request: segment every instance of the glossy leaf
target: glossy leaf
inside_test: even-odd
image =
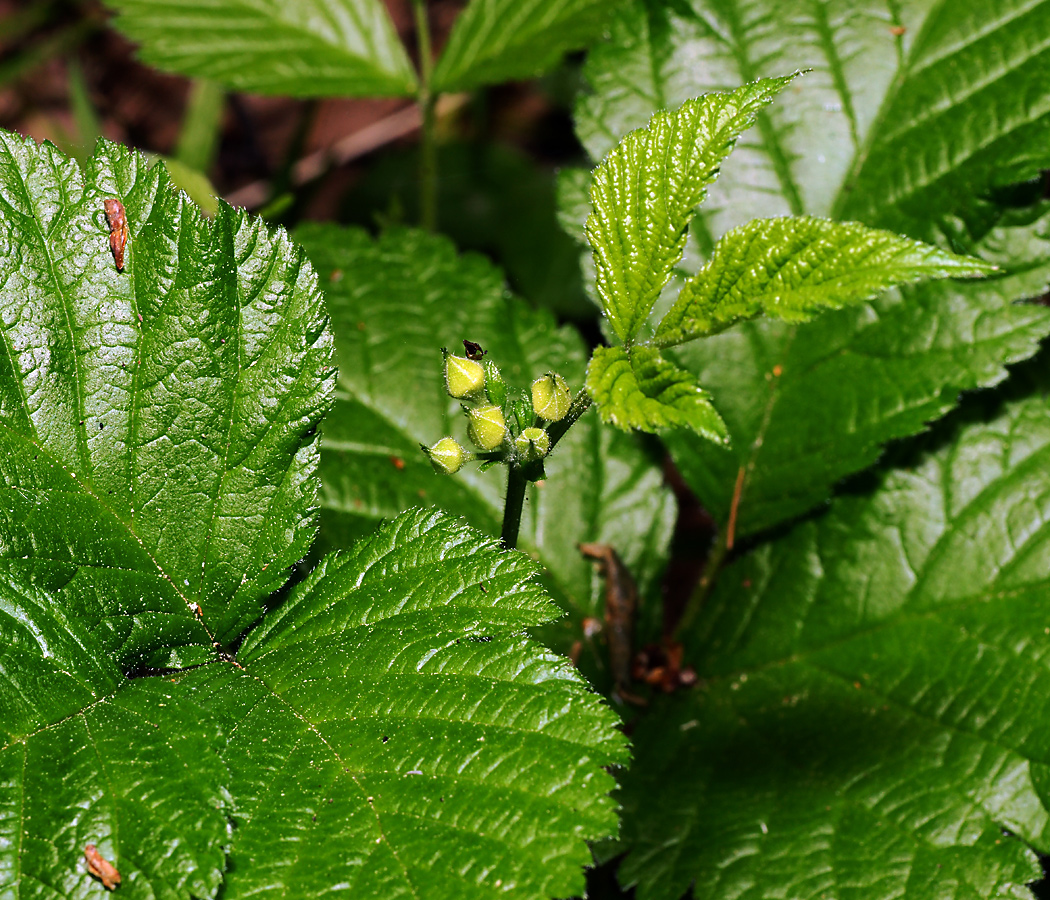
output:
[[[598,347],[595,351],[588,368],[587,379],[588,392],[598,407],[602,420],[624,430],[637,429],[652,433],[671,428],[687,428],[706,440],[724,443],[727,438],[725,426],[709,399],[691,375],[662,358],[657,350],[646,347],[635,347],[629,355],[621,348]]]
[[[443,898],[565,896],[583,889],[582,867],[590,858],[585,842],[616,830],[616,810],[607,793],[614,781],[601,767],[626,761],[625,742],[611,714],[565,661],[548,654],[521,633],[559,614],[534,579],[536,567],[521,553],[509,553],[443,512],[417,510],[400,516],[345,554],[328,556],[280,609],[248,637],[240,654],[243,670],[215,664],[187,674],[185,682],[223,721],[237,724],[226,753],[239,803],[225,896],[303,897],[334,891],[344,896]]]
[[[904,465],[879,476],[871,491],[837,499],[827,514],[804,523],[725,570],[687,639],[702,686],[662,706],[636,731],[637,757],[623,795],[628,844],[633,847],[622,874],[626,883],[638,882],[640,900],[679,898],[691,882],[696,899],[732,896],[951,897],[1029,896],[1022,885],[1041,876],[1037,858],[1025,843],[1044,853],[1050,848],[1050,734],[1042,712],[1050,683],[1044,661],[1050,649],[1044,601],[1050,580],[1050,409],[1041,394],[984,417],[978,407],[941,430],[929,451],[900,460]]]
[[[590,171],[579,168],[565,168],[559,171],[557,181],[557,196],[558,220],[563,229],[581,244],[586,243],[585,224],[591,210],[590,188],[591,176]]]
[[[217,3],[206,0],[108,0],[119,13],[114,24],[139,46],[142,60],[161,69],[193,77],[210,79],[232,90],[296,96],[411,96],[416,88],[416,77],[381,0],[227,0]]]
[[[820,310],[840,308],[872,298],[892,286],[937,278],[987,275],[996,270],[991,264],[952,254],[886,231],[871,229],[857,223],[802,217],[757,219],[728,233],[714,246],[709,263],[685,283],[677,299],[658,326],[654,340],[663,347],[717,333],[740,321],[762,314],[789,322],[806,321]]]
[[[215,896],[225,865],[227,773],[217,754],[223,744],[214,720],[175,686],[161,678],[127,681],[83,624],[68,616],[57,601],[5,566],[0,583],[0,887],[4,897],[22,898],[47,896],[95,897],[100,888],[85,869],[84,848],[91,843],[119,871],[121,896],[182,898]]]
[[[755,82],[723,94],[713,94],[687,101],[672,112],[656,112],[646,127],[627,134],[594,170],[591,183],[592,211],[586,222],[586,236],[594,253],[597,274],[596,289],[611,326],[620,340],[629,343],[648,315],[684,249],[688,224],[741,132],[754,124],[756,113],[791,81],[794,75]]]
[[[1045,85],[1050,66],[1050,5],[973,1],[940,5],[911,0],[895,5],[834,0],[801,10],[774,2],[691,0],[677,4],[634,3],[617,18],[611,42],[590,53],[586,72],[592,88],[577,108],[577,129],[595,160],[658,110],[703,93],[799,68],[813,69],[779,101],[759,112],[757,127],[743,135],[691,228],[693,252],[708,257],[720,236],[751,219],[792,214],[844,216],[897,231],[996,263],[1009,274],[974,285],[947,283],[905,289],[861,308],[826,314],[803,326],[755,321],[667,355],[694,373],[726,420],[733,443],[729,452],[685,436],[671,438],[674,459],[708,508],[726,524],[738,473],[744,474],[736,523],[738,535],[769,528],[826,500],[837,480],[874,462],[886,441],[914,433],[955,405],[959,392],[996,383],[1006,375],[1002,364],[1028,357],[1050,328],[1045,310],[1009,304],[1041,294],[1050,281],[1046,220],[1040,207],[1012,209],[1019,197],[991,197],[996,186],[1050,164],[1049,142],[1039,137],[1048,122]]]
[[[442,91],[459,91],[499,82],[536,76],[559,61],[566,52],[585,47],[602,34],[621,0],[472,0],[458,17],[434,71],[434,89]]]
[[[101,646],[126,661],[159,664],[212,653],[212,641],[228,642],[260,616],[264,599],[285,581],[289,566],[305,554],[314,533],[310,515],[317,488],[315,431],[331,392],[330,341],[314,274],[288,239],[224,205],[213,223],[168,187],[166,172],[121,148],[101,143],[85,172],[50,147],[0,133],[0,201],[3,253],[0,307],[4,308],[0,390],[0,562],[59,597],[59,601],[90,623]],[[110,249],[103,198],[121,198],[131,233],[121,272]]]
[[[296,232],[321,274],[333,322],[340,367],[338,400],[323,429],[321,544],[326,547],[346,547],[381,521],[415,505],[437,506],[462,517],[488,534],[499,534],[507,476],[502,466],[481,474],[472,462],[453,477],[437,475],[418,448],[451,433],[467,446],[465,421],[459,405],[445,394],[440,348],[461,349],[463,338],[480,343],[512,390],[527,390],[532,380],[554,369],[576,390],[583,386],[585,354],[581,338],[569,328],[557,328],[551,316],[507,297],[501,273],[477,255],[458,256],[448,241],[418,231],[394,230],[374,241],[362,231],[307,225]],[[575,546],[582,540],[612,544],[634,573],[646,595],[655,596],[673,520],[673,500],[663,487],[658,462],[639,450],[630,437],[603,427],[593,414],[576,423],[545,462],[546,479],[528,489],[519,542],[544,566],[544,583],[571,614],[576,629],[583,617],[601,615],[602,583]]]
[[[730,451],[712,451],[677,434],[667,438],[684,475],[723,522],[727,521],[738,470],[745,470],[737,524],[739,533],[753,532],[801,513],[824,500],[832,483],[876,461],[885,440],[914,433],[955,406],[960,391],[997,383],[1006,376],[1005,364],[1027,358],[1050,328],[1046,307],[1010,304],[1015,298],[1039,295],[1050,281],[1050,214],[1040,208],[1004,213],[1000,224],[970,250],[978,257],[1001,266],[1005,275],[971,284],[955,281],[921,285],[884,295],[869,306],[828,314],[801,328],[777,322],[755,322],[669,353],[708,387],[734,441]],[[761,388],[756,387],[756,368],[761,374]]]

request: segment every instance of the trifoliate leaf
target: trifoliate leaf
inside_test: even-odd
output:
[[[1050,410],[1045,395],[1010,403],[992,418],[975,411],[941,429],[928,452],[902,460],[906,465],[879,476],[873,492],[836,499],[828,513],[804,523],[725,570],[687,637],[687,658],[697,666],[701,686],[654,711],[636,731],[636,760],[622,795],[628,855],[622,881],[639,884],[638,900],[675,900],[692,884],[696,900],[731,896],[850,897],[1029,897],[1022,885],[1041,876],[1035,853],[1050,850],[1050,734],[1043,715],[1050,677],[1044,662],[1050,649],[1045,598],[1050,587]]]
[[[1039,206],[1012,210],[993,201],[1004,178],[1050,166],[1050,143],[1039,136],[1049,119],[1040,87],[1050,61],[1043,3],[1021,10],[982,0],[943,5],[907,0],[892,7],[869,0],[800,16],[789,3],[695,0],[664,4],[638,1],[620,11],[610,44],[596,46],[585,71],[593,90],[580,98],[577,129],[595,160],[660,108],[673,107],[690,97],[798,68],[813,68],[782,100],[758,113],[758,125],[740,140],[690,230],[699,253],[709,254],[720,236],[753,218],[798,214],[846,216],[897,230],[997,264],[1010,274],[974,284],[931,284],[885,295],[869,306],[824,315],[804,326],[754,321],[667,355],[687,367],[716,399],[733,438],[730,452],[682,434],[669,436],[675,460],[707,508],[726,524],[738,476],[742,476],[737,533],[766,529],[825,500],[837,480],[874,462],[886,441],[916,432],[955,405],[959,392],[996,383],[1006,375],[1003,364],[1028,357],[1050,328],[1043,308],[1011,306],[1012,301],[1041,295],[1050,283],[1050,220]]]
[[[521,633],[559,613],[533,579],[536,568],[522,553],[509,552],[444,513],[419,510],[404,514],[347,553],[328,556],[282,607],[247,638],[239,657],[243,669],[216,664],[189,673],[184,680],[223,722],[235,723],[226,753],[239,803],[224,897],[314,897],[339,887],[347,896],[454,898],[493,896],[544,898],[582,892],[582,867],[590,858],[585,842],[616,830],[615,806],[606,794],[614,783],[603,767],[625,761],[625,743],[613,716],[565,661],[546,653]]]
[[[500,369],[512,396],[552,370],[564,377],[574,392],[583,386],[586,358],[582,339],[569,328],[557,328],[552,317],[507,297],[501,273],[479,255],[458,255],[448,240],[414,230],[394,230],[374,241],[364,231],[306,225],[296,233],[320,271],[334,324],[340,367],[338,401],[323,426],[321,543],[327,548],[342,547],[373,530],[378,522],[413,506],[435,506],[453,512],[489,534],[500,533],[507,474],[503,466],[481,473],[469,462],[453,477],[437,476],[420,448],[452,433],[466,446],[466,426],[460,405],[445,395],[440,347],[461,347],[463,338],[480,343]],[[529,484],[519,543],[542,563],[546,587],[569,612],[577,633],[583,617],[601,616],[603,587],[592,566],[575,548],[581,540],[612,544],[638,579],[643,595],[655,596],[673,520],[673,501],[663,485],[659,461],[641,452],[631,437],[604,427],[591,413],[577,422],[544,461],[547,476],[542,484]]]
[[[595,351],[588,368],[587,379],[588,392],[598,407],[602,420],[624,430],[637,429],[652,433],[675,427],[688,428],[703,438],[721,444],[727,441],[726,427],[706,394],[698,385],[692,375],[662,358],[657,350],[647,347],[636,347],[629,354],[622,348],[599,347]]]
[[[234,90],[297,96],[411,96],[416,88],[416,77],[381,0],[233,0],[217,3],[206,0],[109,0],[119,13],[114,24],[140,46],[142,60],[167,71],[212,80]]]
[[[712,94],[687,101],[673,112],[657,112],[645,127],[626,135],[595,169],[591,183],[592,211],[586,222],[586,236],[594,252],[597,274],[597,292],[612,327],[621,341],[629,342],[648,315],[684,250],[687,226],[740,133],[753,124],[757,113],[795,77],[768,78],[723,94]]]
[[[867,228],[859,223],[800,217],[755,220],[728,233],[715,245],[709,263],[685,283],[679,296],[657,328],[655,340],[664,347],[720,332],[740,321],[763,314],[790,322],[805,321],[820,309],[835,309],[866,300],[893,286],[934,278],[980,276],[996,271],[994,266],[972,258],[962,257],[886,231]]]
[[[434,89],[441,91],[461,91],[492,83],[535,76],[558,62],[567,51],[583,48],[599,37],[609,24],[616,7],[623,0],[472,0],[457,19],[433,74]]]
[[[121,897],[214,897],[225,867],[227,773],[217,754],[223,744],[213,718],[174,685],[161,678],[126,680],[82,623],[70,618],[60,604],[5,565],[0,584],[0,804],[0,893],[11,898],[41,897],[41,885],[49,886],[48,896],[87,897],[99,890],[84,866],[85,847],[92,843],[121,876]]]
[[[314,431],[331,395],[330,339],[313,271],[283,233],[269,234],[263,225],[224,205],[210,222],[168,186],[166,171],[121,148],[101,143],[85,172],[51,148],[0,132],[0,226],[4,349],[0,362],[0,562],[58,596],[62,604],[90,623],[101,646],[125,659],[163,664],[173,647],[231,641],[262,613],[262,600],[283,583],[290,565],[305,554],[313,535],[317,453]],[[121,199],[131,234],[121,272],[111,252],[103,199]]]

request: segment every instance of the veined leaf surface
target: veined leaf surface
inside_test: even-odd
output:
[[[892,5],[836,0],[800,7],[772,2],[689,0],[682,3],[634,3],[620,14],[610,43],[593,49],[585,71],[593,89],[577,105],[578,132],[596,160],[660,108],[674,108],[691,97],[796,69],[812,70],[757,116],[757,125],[742,135],[691,227],[694,258],[709,256],[718,238],[751,219],[801,214],[850,218],[943,245],[999,265],[1007,275],[977,284],[942,283],[897,291],[859,309],[828,313],[803,326],[756,320],[668,355],[694,373],[725,419],[732,440],[729,451],[685,436],[670,439],[675,460],[707,506],[723,524],[728,521],[738,473],[744,471],[736,525],[738,534],[767,529],[826,500],[837,480],[874,462],[886,441],[913,433],[954,406],[960,391],[995,384],[1006,375],[1002,364],[1029,357],[1050,327],[1045,309],[1010,305],[1041,293],[1050,281],[1047,224],[1042,208],[1009,209],[989,200],[992,189],[1050,165],[1047,79],[1050,75],[1050,3],[998,3],[982,0],[940,5],[914,0]]]
[[[584,47],[600,36],[610,23],[616,7],[623,0],[472,0],[458,17],[434,71],[434,89],[442,91],[463,90],[498,82],[535,76],[559,61],[566,52]]]
[[[223,722],[237,724],[226,753],[238,806],[226,896],[302,897],[328,892],[341,896],[444,898],[568,896],[583,889],[582,867],[591,859],[584,841],[611,834],[618,827],[615,806],[607,794],[614,781],[602,767],[626,761],[625,738],[613,727],[616,720],[573,668],[524,636],[523,631],[560,614],[533,578],[537,569],[522,553],[506,551],[443,512],[418,510],[403,514],[347,553],[327,556],[280,610],[247,638],[240,656],[243,669],[215,664],[187,674],[182,683]]]
[[[714,93],[686,101],[675,110],[655,112],[647,125],[628,134],[605,157],[591,176],[592,210],[586,222],[586,237],[594,253],[597,293],[610,324],[620,341],[629,343],[648,316],[684,250],[689,222],[740,134],[754,123],[757,113],[788,85],[794,76],[765,79],[724,93]]]
[[[13,572],[4,560],[0,590],[0,894],[17,900],[47,896],[91,898],[101,889],[84,868],[84,848],[91,843],[121,874],[121,896],[133,898],[214,896],[223,878],[228,801],[228,774],[218,755],[224,743],[214,718],[171,683],[160,678],[127,680],[83,622],[63,611],[63,602],[34,586],[24,570]]]
[[[595,351],[588,368],[587,381],[588,392],[598,407],[602,420],[624,430],[636,429],[652,433],[678,427],[691,430],[705,439],[721,443],[727,439],[725,426],[709,399],[690,374],[663,359],[657,350],[649,347],[637,347],[629,354],[622,348],[599,347]]]
[[[213,641],[229,642],[262,614],[262,601],[285,581],[289,566],[306,553],[314,533],[310,513],[316,493],[316,428],[332,392],[331,345],[315,277],[303,255],[283,236],[227,206],[210,222],[168,185],[164,170],[121,148],[101,143],[85,173],[51,147],[3,134],[0,138],[0,201],[4,254],[0,305],[5,310],[0,365],[0,558],[11,571],[21,571],[91,623],[101,645],[124,661],[163,664],[175,648],[195,645],[210,656]],[[122,199],[131,233],[120,272],[110,249],[102,199]]]
[[[459,515],[489,534],[499,534],[507,474],[502,467],[482,473],[471,463],[454,476],[436,475],[419,447],[451,433],[468,447],[462,410],[445,392],[440,347],[461,353],[463,338],[480,343],[509,386],[527,390],[532,380],[554,369],[576,390],[583,386],[585,357],[582,341],[572,329],[556,327],[552,317],[508,296],[501,273],[478,255],[457,255],[449,242],[415,230],[394,229],[375,241],[362,231],[307,225],[296,232],[322,276],[334,325],[340,368],[338,400],[323,426],[321,543],[327,547],[344,547],[385,519],[415,505],[437,506]],[[544,566],[544,581],[578,628],[583,617],[601,615],[602,583],[575,546],[582,540],[612,544],[638,579],[643,594],[655,598],[673,518],[673,501],[663,485],[657,460],[640,451],[633,438],[602,426],[591,413],[572,427],[545,463],[544,484],[530,486],[521,523],[520,544]]]
[[[139,44],[142,60],[164,70],[215,81],[233,90],[296,96],[412,96],[417,79],[381,0],[222,0],[111,0],[110,5],[119,11],[114,25]]]
[[[1048,587],[1050,411],[1045,395],[1010,403],[995,416],[953,416],[929,450],[878,476],[873,493],[841,497],[828,512],[727,567],[687,638],[702,686],[657,708],[636,731],[636,759],[623,794],[628,855],[622,874],[624,883],[639,883],[639,900],[677,899],[692,882],[695,898],[787,894],[796,898],[1030,896],[1023,885],[1040,877],[1039,861],[1025,843],[1045,853],[1050,845],[1050,734],[1042,714],[1050,683],[1044,661],[1050,648],[1045,599]]]

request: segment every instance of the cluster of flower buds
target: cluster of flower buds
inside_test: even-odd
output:
[[[443,348],[445,388],[450,396],[460,401],[467,418],[467,434],[478,453],[469,453],[452,437],[443,437],[431,446],[420,445],[437,472],[454,475],[468,459],[479,459],[486,465],[502,462],[523,465],[538,463],[548,454],[551,442],[545,426],[566,417],[572,398],[568,385],[560,375],[550,373],[533,381],[530,393],[511,394],[496,365],[484,358],[486,351],[473,342],[464,341],[466,356],[453,355]]]

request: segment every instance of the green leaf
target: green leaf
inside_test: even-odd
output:
[[[623,870],[625,883],[639,883],[639,900],[675,899],[693,882],[695,898],[788,895],[795,898],[1029,896],[1021,886],[1040,877],[1040,866],[1025,842],[1044,854],[1050,847],[1050,733],[1043,710],[1050,688],[1045,599],[1050,582],[1050,507],[1050,407],[1041,392],[985,418],[976,404],[927,443],[932,450],[902,458],[903,466],[878,476],[872,494],[844,496],[825,515],[805,522],[726,569],[687,638],[687,657],[696,664],[701,687],[664,705],[637,730],[636,760],[623,794],[627,843],[634,848]]]
[[[614,781],[602,767],[626,761],[625,739],[614,727],[616,719],[568,664],[524,637],[521,631],[559,614],[535,581],[535,565],[438,511],[406,512],[346,554],[329,556],[281,608],[248,637],[240,654],[244,670],[215,664],[189,673],[183,681],[225,722],[237,724],[226,753],[239,803],[225,896],[314,897],[338,885],[350,896],[461,898],[501,895],[525,898],[566,896],[583,890],[582,866],[591,860],[585,842],[616,831],[616,809],[607,793]]]
[[[84,866],[84,847],[92,843],[121,872],[121,896],[186,898],[215,896],[225,867],[227,772],[216,754],[223,744],[214,719],[165,679],[127,680],[106,655],[105,648],[64,612],[61,604],[5,567],[0,579],[0,826],[0,894],[14,898],[46,896],[40,889],[48,885],[47,896],[87,896],[96,890]]]
[[[588,46],[606,29],[620,0],[476,0],[472,0],[457,19],[433,74],[434,89],[442,92],[469,90],[483,85],[536,76],[557,63],[566,52]]]
[[[586,244],[585,223],[592,209],[590,194],[591,174],[589,170],[569,167],[559,171],[556,184],[557,196],[557,218],[563,230],[581,244]]]
[[[172,648],[194,644],[210,655],[213,641],[230,642],[261,615],[263,600],[286,580],[288,567],[305,554],[312,540],[318,451],[315,430],[332,393],[331,346],[315,275],[289,239],[223,204],[211,222],[168,186],[166,171],[119,147],[101,143],[84,173],[52,147],[0,133],[0,218],[5,252],[0,267],[3,344],[0,353],[0,563],[46,589],[91,625],[101,646],[124,661],[164,665]],[[121,198],[130,230],[123,271],[116,270],[102,200]]]
[[[556,224],[555,180],[549,167],[513,147],[490,141],[443,138],[437,150],[438,183],[437,188],[438,229],[462,251],[479,251],[497,262],[514,292],[553,311],[560,318],[573,320],[593,318],[594,309],[579,281],[579,248]],[[399,151],[389,148],[370,165],[346,198],[345,223],[374,230],[376,209],[391,211],[389,225],[419,221],[419,147]]]
[[[416,230],[392,230],[375,241],[363,232],[311,224],[296,232],[325,282],[340,364],[338,398],[323,428],[321,545],[343,547],[406,508],[423,504],[446,509],[491,535],[500,533],[507,474],[501,466],[482,474],[470,463],[453,477],[436,475],[418,447],[451,433],[466,445],[464,416],[458,404],[445,394],[440,348],[456,349],[464,338],[480,343],[512,389],[527,389],[532,380],[554,369],[576,390],[583,384],[586,355],[581,338],[569,328],[557,328],[552,317],[507,297],[501,273],[479,255],[458,256],[449,241]],[[573,426],[545,463],[545,482],[528,487],[519,544],[541,562],[545,585],[571,614],[570,623],[577,633],[583,617],[601,616],[603,587],[591,564],[575,548],[581,540],[612,544],[638,580],[643,593],[655,597],[673,521],[673,499],[663,486],[659,461],[640,451],[632,438],[603,427],[595,416],[586,416]],[[578,634],[565,634],[564,650]]]
[[[416,89],[416,77],[381,0],[227,0],[217,3],[206,0],[109,0],[119,14],[113,24],[139,45],[142,60],[159,68],[197,78],[208,78],[232,90],[295,96],[412,96]]]
[[[652,433],[676,427],[689,428],[704,439],[723,444],[727,439],[726,428],[710,400],[691,375],[662,358],[657,350],[647,347],[636,347],[629,354],[622,348],[597,347],[587,371],[587,390],[598,407],[603,421],[624,430],[637,429]]]
[[[742,137],[690,229],[695,253],[709,257],[719,236],[753,218],[786,215],[847,216],[994,262],[1008,274],[976,285],[945,283],[896,291],[865,307],[823,315],[809,324],[748,323],[667,356],[686,367],[711,394],[730,430],[731,451],[682,435],[668,436],[675,461],[708,509],[727,523],[738,473],[744,474],[736,523],[738,535],[769,528],[824,501],[838,480],[875,462],[884,442],[914,433],[953,407],[960,392],[997,383],[1006,375],[1002,364],[1029,357],[1050,327],[1044,309],[1011,306],[1011,301],[1041,295],[1050,283],[1049,223],[1042,208],[1010,209],[1019,197],[991,196],[998,184],[1050,163],[1050,142],[1038,137],[1047,122],[1045,82],[1050,66],[1050,43],[1033,36],[1050,34],[1050,9],[1043,2],[1024,8],[975,0],[940,5],[911,0],[888,8],[875,0],[816,7],[806,16],[772,0],[751,3],[686,0],[672,4],[635,2],[618,17],[611,42],[593,49],[585,71],[593,89],[577,106],[577,129],[595,160],[660,108],[674,106],[692,96],[797,68],[813,68],[780,102],[759,112],[757,127]],[[993,158],[1003,167],[997,172],[982,162]]]
[[[793,79],[794,75],[762,80],[723,94],[712,94],[687,101],[673,112],[656,112],[646,127],[630,133],[602,160],[593,173],[591,187],[593,209],[586,222],[586,236],[594,252],[597,275],[597,292],[611,325],[620,340],[628,343],[645,320],[683,253],[689,222],[739,135],[754,123],[756,114]]]
[[[860,224],[805,217],[757,219],[726,234],[713,249],[710,262],[696,275],[687,280],[677,300],[658,326],[655,340],[664,347],[720,332],[738,322],[763,314],[790,322],[805,321],[824,308],[836,309],[869,299],[891,287],[934,278],[977,276],[993,273],[996,267],[971,258],[961,257],[889,232],[870,229]]]

